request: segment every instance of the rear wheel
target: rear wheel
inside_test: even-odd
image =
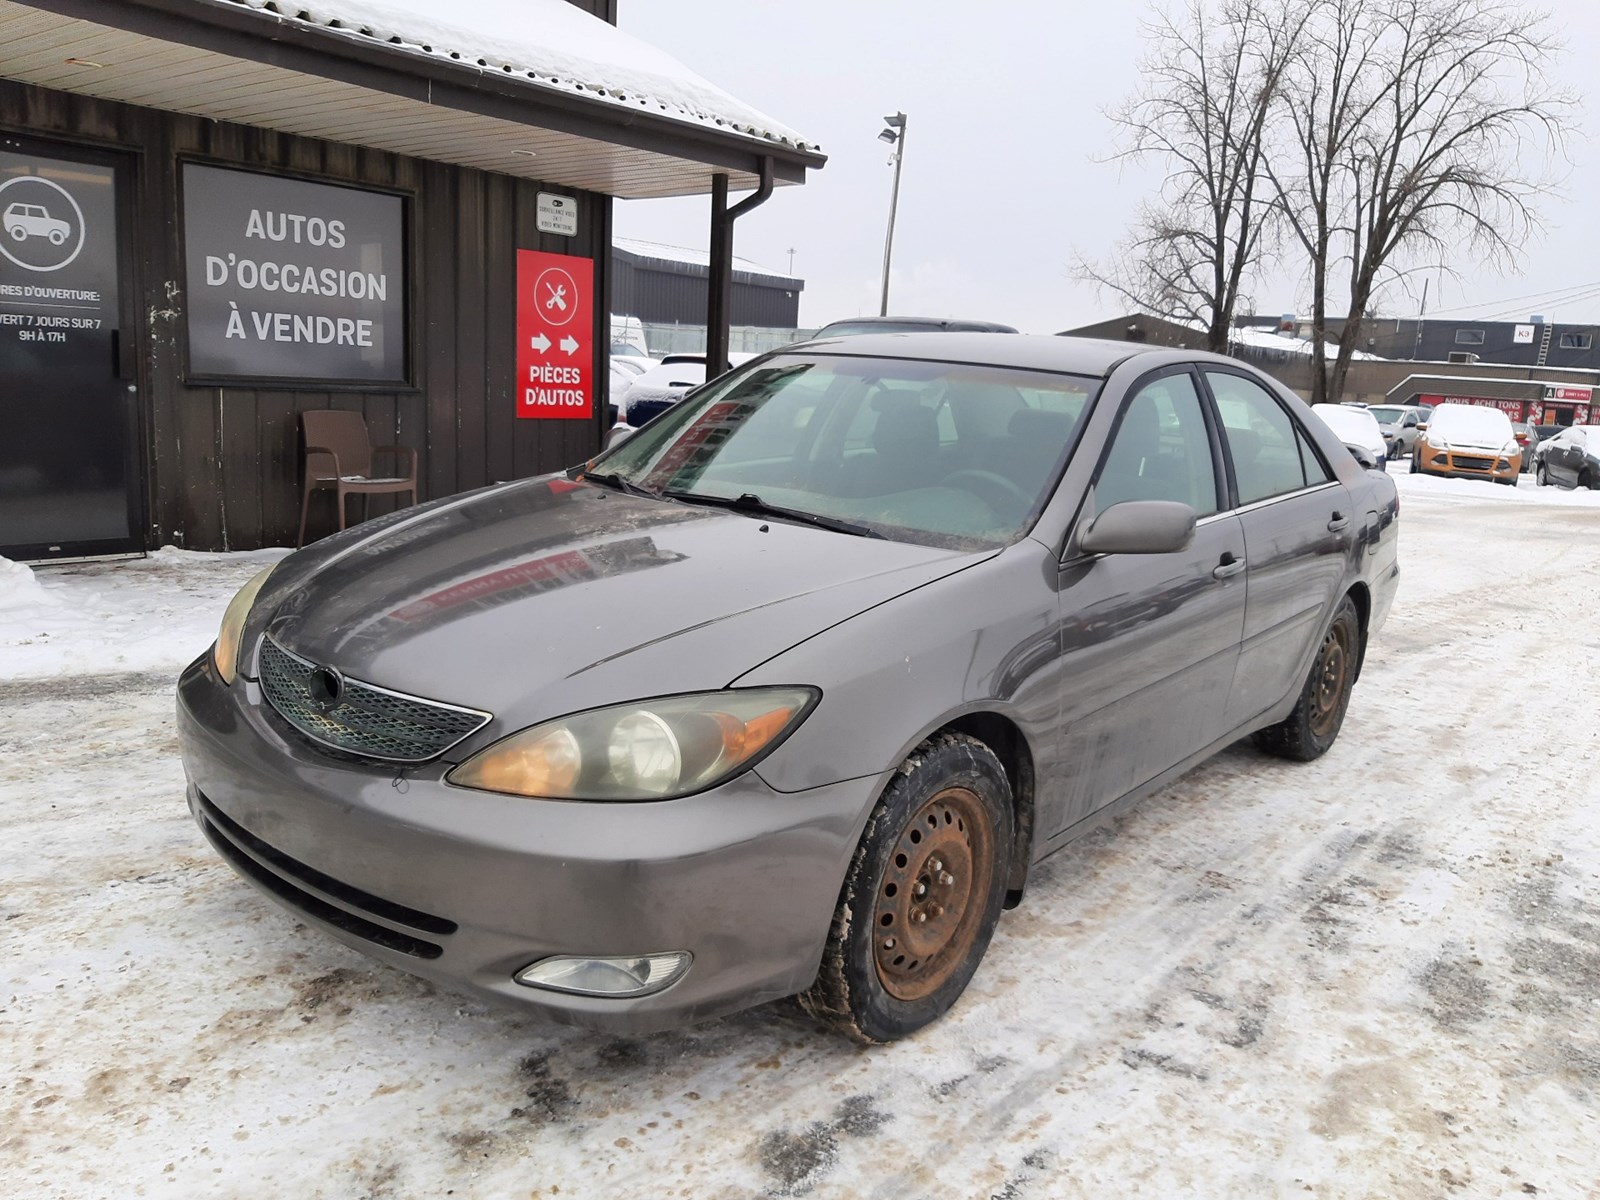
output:
[[[1535,468],[1535,478],[1536,486],[1546,486],[1550,483],[1546,468],[1543,462],[1538,462]]]
[[[1593,475],[1587,471],[1583,471],[1578,478],[1578,486],[1584,489],[1593,490],[1596,485]]]
[[[1339,734],[1352,690],[1360,654],[1360,617],[1349,595],[1342,598],[1316,656],[1295,708],[1284,721],[1254,734],[1255,744],[1269,753],[1299,761],[1311,761],[1329,750]]]
[[[993,934],[1003,902],[1012,831],[1011,793],[1003,767],[986,745],[964,734],[944,733],[923,742],[902,765],[873,810],[844,881],[816,982],[798,999],[811,1015],[865,1043],[885,1043],[909,1034],[937,1019],[955,1003],[977,968]]]

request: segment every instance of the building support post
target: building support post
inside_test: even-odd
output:
[[[732,286],[733,224],[738,217],[761,204],[771,196],[774,185],[773,159],[765,155],[761,161],[760,183],[756,191],[731,208],[727,205],[728,175],[719,173],[713,176],[707,312],[706,374],[708,379],[727,371],[730,335]]]

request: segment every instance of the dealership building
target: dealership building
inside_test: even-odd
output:
[[[816,146],[615,27],[616,0],[486,0],[448,7],[429,0],[322,0],[312,9],[272,0],[0,0],[0,556],[27,561],[136,552],[166,544],[209,550],[292,544],[299,519],[303,462],[300,413],[331,408],[361,413],[370,445],[414,452],[422,499],[578,464],[601,445],[611,298],[612,199],[707,195],[709,204],[705,305],[711,355],[725,358],[732,296],[734,219],[825,161]],[[312,534],[333,527],[332,501],[319,494]],[[396,501],[373,495],[371,516]]]

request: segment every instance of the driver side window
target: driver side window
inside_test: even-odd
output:
[[[1200,397],[1192,376],[1183,372],[1145,383],[1125,404],[1108,453],[1095,483],[1095,505],[1102,512],[1113,504],[1130,500],[1172,500],[1191,505],[1201,517],[1218,511],[1217,476]]]

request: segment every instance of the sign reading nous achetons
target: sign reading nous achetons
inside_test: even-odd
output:
[[[182,169],[190,376],[263,378],[362,383],[404,383],[406,378],[406,304],[404,202],[399,196],[190,163]]]

